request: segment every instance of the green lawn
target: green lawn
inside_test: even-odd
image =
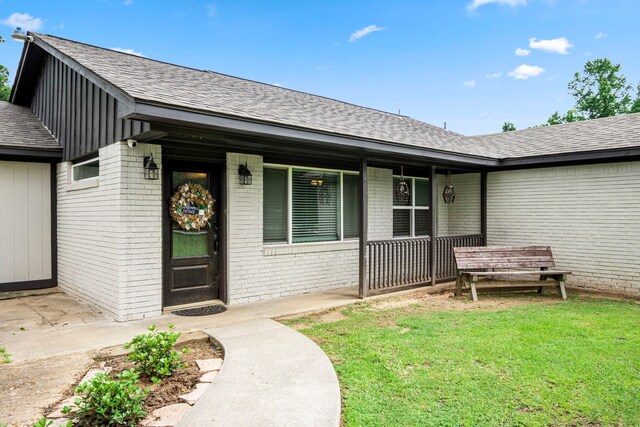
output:
[[[323,323],[321,314],[286,321],[319,344],[334,363],[342,388],[344,423],[348,426],[374,425],[387,426],[477,426],[640,425],[640,303],[588,298],[570,298],[567,303],[539,304],[541,298],[548,302],[555,297],[531,296],[531,303],[506,309],[468,310],[447,309],[438,312],[418,304],[402,308],[375,310],[365,303],[340,310],[346,317],[338,321]],[[524,298],[504,295],[497,298]]]

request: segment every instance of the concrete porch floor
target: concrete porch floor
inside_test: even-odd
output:
[[[194,317],[178,316],[168,313],[156,317],[123,323],[114,322],[109,316],[103,314],[55,289],[46,291],[9,295],[0,295],[0,346],[4,346],[11,357],[12,362],[58,355],[89,351],[124,344],[153,324],[165,329],[170,324],[174,324],[177,330],[185,333],[257,319],[274,318],[308,312],[318,311],[359,302],[356,287],[349,287],[288,297],[248,304],[229,306],[226,312],[210,316]],[[369,297],[375,299],[401,295],[406,292],[414,292],[416,289]]]

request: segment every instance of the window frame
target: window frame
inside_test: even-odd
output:
[[[71,182],[74,183],[87,182],[91,180],[95,180],[99,179],[100,175],[100,159],[98,155],[89,159],[76,163],[72,163],[71,172]],[[95,162],[99,163],[98,164],[98,174],[95,176],[79,179],[75,179],[75,172],[76,168]]]
[[[359,237],[344,238],[344,233],[344,175],[354,175],[358,176],[360,172],[335,169],[325,168],[295,165],[264,163],[263,168],[287,170],[287,240],[279,242],[264,242],[264,228],[263,231],[263,245],[267,246],[282,245],[307,245],[330,244],[344,242],[357,241]],[[313,171],[317,171],[339,173],[340,206],[339,213],[340,225],[339,234],[340,238],[336,240],[321,241],[315,242],[293,242],[293,169],[301,169]],[[264,188],[263,190],[263,198],[264,196]]]
[[[392,210],[410,210],[410,225],[409,236],[393,236],[393,211],[392,214],[392,239],[406,239],[427,237],[428,235],[415,236],[415,210],[424,210],[429,211],[431,206],[416,206],[416,186],[415,184],[416,180],[423,181],[430,183],[430,179],[427,177],[403,176],[405,180],[410,181],[409,185],[411,193],[411,205],[405,206],[397,206],[393,204],[393,199],[396,195],[392,194]],[[402,175],[392,175],[392,182],[397,178],[402,179]],[[394,194],[395,193],[396,188],[392,184]],[[429,202],[431,199],[429,196]]]

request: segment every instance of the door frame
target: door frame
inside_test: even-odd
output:
[[[219,230],[218,257],[218,297],[223,303],[228,304],[227,273],[227,193],[226,162],[204,159],[185,160],[184,158],[176,159],[163,156],[162,163],[162,243],[162,275],[161,288],[162,308],[167,307],[165,296],[165,285],[170,273],[169,263],[165,262],[169,259],[171,249],[170,244],[170,235],[171,223],[168,200],[171,196],[169,186],[171,178],[170,171],[176,166],[184,166],[188,167],[192,164],[205,165],[211,168],[211,173],[216,175],[219,187],[216,203],[219,216],[218,223]]]

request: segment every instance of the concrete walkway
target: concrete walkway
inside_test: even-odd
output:
[[[262,319],[204,330],[224,347],[225,357],[222,368],[214,381],[201,398],[179,423],[177,427],[226,426],[340,426],[340,389],[336,374],[328,358],[315,343],[303,335],[273,320]]]

